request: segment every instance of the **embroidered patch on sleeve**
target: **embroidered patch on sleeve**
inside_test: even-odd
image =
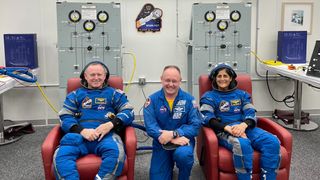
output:
[[[147,98],[145,103],[144,106],[145,108],[149,106],[151,102],[151,99],[149,98]]]
[[[119,89],[116,89],[116,93],[117,92],[121,94],[125,93],[121,90]]]
[[[192,100],[193,107],[198,109],[199,107],[196,101],[194,100]]]

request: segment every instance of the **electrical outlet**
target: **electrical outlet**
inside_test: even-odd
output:
[[[146,84],[146,78],[144,77],[139,77],[139,82],[138,82],[140,86],[142,86]]]

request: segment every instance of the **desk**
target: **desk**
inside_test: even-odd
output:
[[[309,121],[309,124],[301,124],[301,114],[302,92],[302,83],[310,84],[311,85],[316,87],[320,87],[320,78],[315,77],[311,76],[307,76],[305,72],[300,69],[298,70],[289,70],[287,66],[288,65],[273,66],[262,64],[265,69],[278,74],[285,76],[294,80],[295,93],[294,96],[294,123],[288,125],[281,121],[278,121],[279,124],[287,128],[297,130],[303,130],[307,131],[314,130],[318,128],[318,124],[314,123],[316,122]],[[301,66],[304,64],[299,64],[296,66]]]
[[[10,77],[2,77],[4,78],[0,78],[0,145],[8,144],[16,141],[22,138],[22,136],[9,139],[5,139],[4,134],[4,126],[3,109],[3,93],[9,90],[14,87],[17,83],[18,82]]]

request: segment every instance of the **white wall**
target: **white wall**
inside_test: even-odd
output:
[[[145,33],[137,32],[135,28],[135,19],[146,1],[138,0],[122,0],[118,1],[112,1],[121,3],[123,43],[123,52],[131,52],[135,54],[137,59],[137,67],[133,81],[136,82],[140,76],[145,76],[148,84],[142,88],[147,96],[160,88],[159,78],[164,65],[173,64],[181,66],[183,79],[186,80],[187,74],[187,43],[189,38],[192,4],[200,1],[186,0],[149,0],[148,2],[163,10],[162,25],[161,32],[153,33]],[[1,0],[0,17],[1,24],[0,29],[1,36],[0,41],[3,42],[3,33],[37,33],[38,41],[39,71],[39,83],[45,87],[45,91],[54,105],[58,108],[59,104],[58,80],[57,37],[56,8],[56,0]],[[252,0],[252,50],[257,52],[262,59],[275,59],[277,34],[281,26],[281,3],[285,1],[273,0]],[[58,118],[45,102],[36,87],[14,88],[4,94],[4,118],[18,121],[27,120],[45,120]],[[271,98],[267,89],[265,81],[255,73],[254,56],[252,58],[253,93],[254,103],[258,111],[272,111],[276,108],[286,108],[283,104],[274,102]],[[316,20],[320,13],[315,10],[320,8],[320,2],[316,0],[309,0],[314,3],[312,34],[308,36],[308,46],[307,59],[309,59],[313,50],[315,40],[319,39],[320,33],[319,24]],[[315,100],[319,95],[319,91],[304,85],[302,109],[320,111],[320,102]],[[294,84],[289,80],[270,81],[271,90],[276,98],[281,98],[292,93]],[[136,115],[144,102],[144,97],[140,86],[134,83],[129,87],[128,98],[135,107]],[[131,55],[123,54],[123,76],[125,82],[129,81],[133,67],[133,61]],[[0,43],[0,65],[4,64],[4,54],[3,43]],[[244,2],[239,0],[209,1],[202,0],[201,2],[229,2]],[[259,65],[257,71],[264,76],[265,72]],[[109,1],[95,0],[94,2],[113,2]],[[260,7],[257,15],[257,3]],[[185,82],[181,87],[186,89]]]

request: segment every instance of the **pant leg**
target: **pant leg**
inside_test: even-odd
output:
[[[172,180],[173,174],[173,169],[174,165],[173,158],[173,150],[169,151],[168,150],[164,150],[159,143],[155,143],[154,141],[153,145],[153,149],[152,153],[149,177],[150,180]]]
[[[252,139],[252,144],[253,148],[261,152],[260,166],[261,168],[261,179],[275,180],[277,175],[277,171],[280,165],[281,156],[280,149],[280,142],[276,136],[259,128],[253,128],[252,133],[256,134],[260,134],[260,135],[253,138]],[[249,138],[252,137],[251,133],[250,131]]]
[[[190,143],[190,145],[182,146],[178,147],[174,152],[173,155],[173,159],[177,166],[179,170],[179,180],[188,180],[190,176],[192,168],[194,161],[194,153],[193,155],[194,149],[194,142]]]
[[[115,133],[110,133],[101,140],[98,144],[96,148],[96,152],[100,157],[101,155],[102,162],[98,174],[101,179],[114,179],[121,174],[124,166],[124,162],[126,157],[125,154],[123,143],[120,137],[120,136]]]
[[[80,134],[72,133],[67,133],[62,139],[60,143],[60,146],[55,152],[53,160],[56,178],[56,179],[73,180],[78,180],[79,178],[79,174],[77,170],[76,164],[76,160],[77,160],[79,156],[82,156],[88,153],[88,151],[85,145],[82,137]]]
[[[237,176],[239,180],[247,180],[251,179],[252,174],[253,160],[253,148],[252,148],[250,140],[246,138],[241,138],[235,137],[231,135],[228,133],[220,133],[218,134],[219,140],[219,144],[225,147],[231,151],[232,151],[233,155],[233,161]]]

